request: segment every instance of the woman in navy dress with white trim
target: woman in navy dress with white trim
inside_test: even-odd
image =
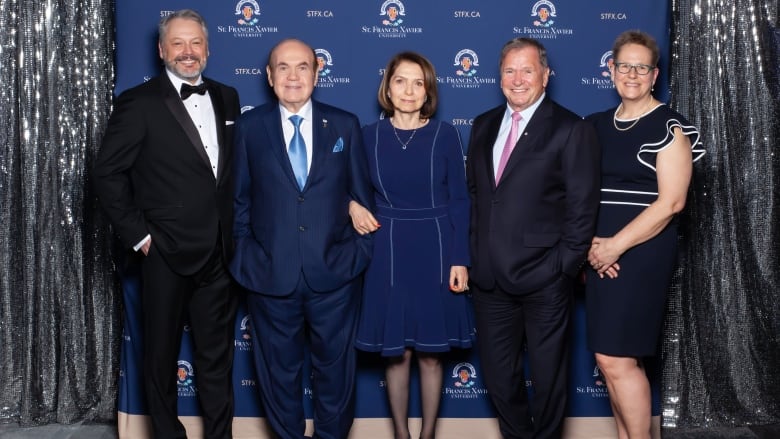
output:
[[[431,118],[437,103],[436,77],[432,64],[422,56],[413,52],[403,52],[391,58],[377,95],[387,117],[365,127],[363,133],[377,207],[376,218],[354,203],[350,209],[355,227],[360,233],[374,233],[374,255],[365,276],[364,294],[356,344],[357,349],[378,353],[387,358],[386,381],[396,438],[406,439],[409,435],[408,418],[409,381],[411,360],[414,350],[419,365],[422,396],[423,421],[420,438],[433,439],[441,394],[443,375],[439,353],[455,348],[470,348],[474,337],[474,326],[468,297],[462,293],[467,290],[469,257],[468,233],[470,203],[466,186],[464,156],[458,131],[451,125]]]
[[[655,355],[663,321],[667,291],[670,285],[677,258],[677,215],[684,207],[692,172],[692,163],[703,155],[698,131],[681,115],[655,99],[651,94],[658,72],[659,49],[652,37],[640,31],[626,31],[617,38],[613,50],[612,78],[622,102],[617,108],[589,116],[597,131],[602,148],[602,193],[596,233],[588,257],[593,270],[587,272],[586,298],[588,347],[595,355],[597,363],[605,377],[620,439],[647,439],[651,438],[651,396],[649,383],[643,365],[643,358]]]

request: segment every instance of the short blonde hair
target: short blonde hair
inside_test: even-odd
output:
[[[613,59],[616,60],[622,47],[628,44],[636,44],[645,47],[651,51],[652,63],[654,67],[657,67],[660,56],[660,51],[655,39],[647,33],[639,30],[629,30],[620,34],[616,39],[613,45],[612,52]]]

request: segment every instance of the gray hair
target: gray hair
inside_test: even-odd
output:
[[[501,51],[500,62],[500,66],[502,65],[507,54],[511,51],[517,49],[523,49],[527,47],[533,47],[538,50],[540,62],[543,68],[548,68],[548,63],[546,50],[542,43],[535,39],[523,37],[518,37],[506,42]]]
[[[180,9],[162,18],[159,23],[158,30],[159,37],[158,42],[162,44],[167,33],[169,23],[174,19],[178,18],[190,20],[194,21],[199,24],[207,40],[208,40],[208,29],[204,18],[196,11],[189,9]]]

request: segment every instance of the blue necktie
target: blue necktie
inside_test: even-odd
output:
[[[307,156],[305,142],[300,131],[300,125],[303,119],[301,116],[295,115],[289,117],[289,120],[294,124],[294,132],[288,150],[288,154],[291,164],[294,173],[300,189],[302,190],[305,184],[307,177]]]

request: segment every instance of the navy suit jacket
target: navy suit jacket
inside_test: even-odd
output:
[[[348,211],[348,201],[354,200],[373,210],[373,201],[359,122],[355,115],[334,107],[312,101],[313,134],[312,161],[305,187],[300,191],[291,166],[283,134],[279,104],[275,102],[258,107],[243,114],[236,127],[234,176],[236,181],[234,234],[236,249],[230,268],[236,280],[248,290],[269,295],[283,296],[292,293],[302,273],[310,287],[316,291],[332,291],[355,279],[362,273],[370,260],[372,242],[370,236],[361,236],[354,230]]]
[[[187,275],[194,273],[206,264],[216,245],[219,232],[226,261],[232,254],[232,168],[233,124],[240,114],[238,96],[235,89],[204,77],[214,111],[219,148],[219,165],[216,179],[197,130],[176,90],[167,75],[163,74],[126,91],[117,98],[94,168],[95,187],[101,202],[122,242],[129,249],[150,233],[153,245],[177,273]]]
[[[502,105],[478,116],[473,123],[468,149],[467,172],[469,190],[472,198],[471,233],[472,265],[469,279],[484,290],[493,289],[497,284],[506,291],[516,293],[530,292],[551,284],[563,275],[576,276],[584,261],[594,232],[600,194],[600,148],[593,127],[578,116],[546,97],[530,119],[511,155],[498,186],[495,182],[492,152],[507,105]]]

